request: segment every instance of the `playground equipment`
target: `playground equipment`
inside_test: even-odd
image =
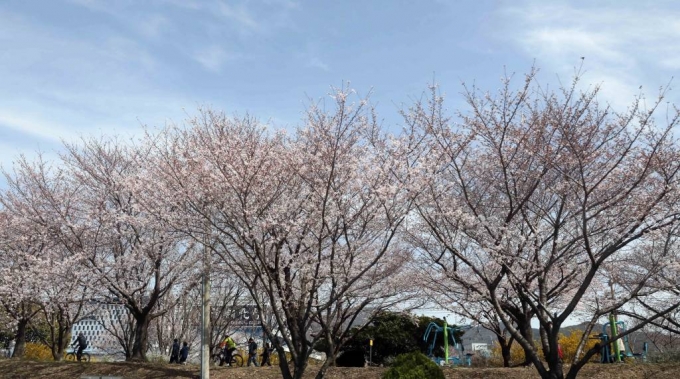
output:
[[[432,321],[427,327],[423,337],[424,342],[429,343],[427,347],[427,354],[437,365],[462,365],[464,361],[467,366],[471,366],[471,358],[473,354],[465,354],[462,342],[456,339],[455,335],[457,332],[461,332],[470,328],[470,326],[454,327],[448,326],[445,319],[442,327]],[[435,356],[435,348],[438,336],[441,332],[443,334],[444,342],[444,358]],[[449,357],[449,341],[458,353],[459,356]]]
[[[646,359],[648,348],[648,343],[644,341],[642,353],[634,353],[629,342],[628,334],[615,341],[610,342],[613,338],[626,331],[626,326],[624,321],[616,321],[614,317],[610,315],[610,321],[602,325],[602,333],[593,338],[599,339],[601,346],[601,363],[608,363],[621,362],[626,358],[636,358],[645,361]],[[608,333],[608,329],[611,333],[612,338]]]

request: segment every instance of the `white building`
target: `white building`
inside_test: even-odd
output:
[[[82,332],[88,344],[87,351],[91,353],[112,354],[123,352],[118,341],[110,331],[113,330],[119,330],[122,323],[118,322],[119,317],[127,318],[127,310],[122,305],[116,304],[101,304],[97,303],[91,307],[92,311],[86,316],[79,321],[73,324],[71,331],[71,338],[69,346],[73,344],[80,333]]]

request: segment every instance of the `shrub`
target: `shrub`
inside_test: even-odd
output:
[[[44,344],[38,343],[33,343],[29,342],[26,343],[24,357],[25,359],[38,360],[44,361],[53,360],[53,357],[50,348]]]
[[[671,350],[664,352],[650,352],[647,357],[647,361],[651,363],[680,363],[680,350]]]
[[[436,365],[433,361],[423,354],[419,352],[410,353],[399,355],[396,359],[393,366],[383,375],[383,379],[445,379],[443,372],[440,367]]]
[[[559,344],[561,345],[563,353],[563,361],[570,363],[574,359],[578,345],[580,341],[583,336],[584,332],[580,330],[573,330],[568,336],[560,333],[559,338]],[[588,339],[584,347],[582,353],[587,351],[596,345],[599,341],[595,339]],[[595,355],[592,360],[595,361],[599,360],[599,356]]]
[[[517,365],[525,362],[525,354],[523,349],[516,341],[511,345],[510,352],[510,365]],[[491,352],[488,363],[493,366],[503,366],[503,361],[501,349],[500,344],[496,341],[492,347]]]
[[[168,360],[166,359],[165,355],[150,353],[152,354],[147,354],[147,361],[151,363],[167,363]]]
[[[343,351],[336,359],[336,366],[341,367],[364,367],[366,363],[363,350],[349,350],[347,351]]]

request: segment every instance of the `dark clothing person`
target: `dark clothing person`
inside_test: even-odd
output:
[[[263,352],[261,355],[262,359],[261,360],[260,366],[264,366],[266,365],[271,366],[270,359],[270,355],[273,349],[272,350],[269,344],[270,343],[266,343],[263,348]]]
[[[181,349],[179,354],[180,356],[179,362],[180,364],[185,363],[188,357],[189,352],[189,348],[187,344],[187,342],[183,342],[183,346]]]
[[[170,356],[170,363],[179,363],[180,347],[179,343],[177,339],[175,339],[172,346]]]
[[[81,333],[80,332],[76,340],[73,345],[78,345],[78,347],[76,353],[77,361],[80,361],[82,356],[83,351],[87,348],[87,342],[85,336]]]
[[[258,366],[257,357],[257,343],[251,338],[249,339],[248,350],[248,361],[247,366],[251,366],[251,362],[254,366]]]
[[[231,362],[233,357],[233,354],[236,349],[235,347],[231,348],[227,346],[226,348],[225,346],[223,357],[224,355],[224,359],[221,363],[220,361],[220,366],[222,366],[224,362],[227,366],[231,366]]]

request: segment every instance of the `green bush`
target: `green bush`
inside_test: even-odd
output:
[[[394,365],[383,375],[383,379],[445,379],[444,375],[440,367],[436,365],[433,361],[423,354],[419,352],[410,353],[399,355],[394,362]]]

